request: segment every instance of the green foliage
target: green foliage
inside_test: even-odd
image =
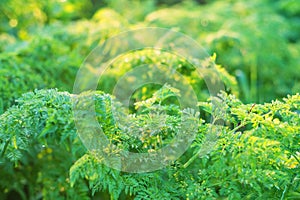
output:
[[[93,13],[93,3],[87,0],[82,1],[74,0],[68,1],[52,0],[48,0],[39,2],[32,0],[26,0],[21,2],[17,0],[4,0],[0,2],[0,7],[2,14],[0,18],[0,32],[10,32],[21,37],[26,37],[27,30],[32,28],[35,26],[43,26],[43,25],[59,19],[60,20],[68,21],[84,17],[90,17],[90,14]],[[24,9],[25,6],[28,9]]]
[[[285,98],[284,102],[276,101],[262,105],[244,104],[233,96],[222,93],[219,97],[226,112],[222,116],[226,126],[221,127],[216,144],[211,152],[200,157],[198,149],[203,146],[203,138],[211,127],[210,123],[201,124],[197,137],[193,144],[186,154],[169,167],[154,172],[138,174],[122,173],[107,168],[103,163],[102,158],[92,152],[88,153],[73,165],[70,172],[71,182],[76,185],[76,181],[86,179],[93,190],[105,190],[112,186],[111,199],[118,199],[122,191],[127,195],[132,196],[136,199],[200,199],[213,199],[217,198],[242,199],[272,198],[281,199],[300,195],[299,186],[299,136],[299,118],[300,98],[299,94]],[[147,124],[155,123],[159,116],[138,120],[143,114],[135,116],[130,125],[126,134],[134,138],[136,130],[133,125],[147,129]],[[140,146],[141,141],[147,144],[147,140],[154,144],[150,136],[146,137],[141,136],[138,141],[134,139],[126,140],[116,139],[122,141],[122,145],[118,145],[119,148],[125,148],[129,146],[137,146],[141,149],[147,149],[148,145]],[[161,105],[151,106],[154,100],[149,99],[136,105],[156,111]],[[210,111],[212,105],[200,103],[203,110]],[[163,129],[156,133],[162,137],[163,141],[167,141]],[[106,136],[116,138],[120,134],[107,134],[112,131],[106,130]],[[188,159],[197,156],[192,162]],[[179,128],[173,125],[173,130]],[[163,118],[168,119],[168,114]]]
[[[14,104],[14,100],[19,97],[24,93],[35,89],[50,88],[57,88],[64,91],[71,91],[74,83],[76,74],[86,55],[101,41],[113,34],[124,25],[116,19],[117,13],[108,9],[104,9],[96,13],[93,21],[82,21],[66,26],[60,23],[53,24],[45,29],[37,29],[39,35],[28,33],[29,41],[20,41],[9,35],[1,35],[0,41],[3,52],[0,56],[0,91],[1,95],[0,100],[0,114],[10,106]],[[112,22],[112,19],[116,21],[115,25],[110,25],[107,21]],[[98,27],[96,30],[92,27]]]
[[[78,199],[87,198],[88,188],[83,182],[79,183],[73,190],[69,185],[68,172],[69,168],[76,159],[85,151],[79,138],[77,137],[72,118],[72,111],[71,96],[67,93],[60,93],[55,90],[42,90],[24,94],[18,101],[18,106],[12,107],[0,117],[0,134],[1,158],[0,171],[2,179],[0,184],[2,199],[7,195],[16,195],[14,198],[27,199],[39,198],[52,199],[58,199],[73,198]]]
[[[300,96],[296,95],[287,97],[284,102],[276,101],[262,105],[244,104],[231,95],[221,94],[219,98],[226,113],[222,116],[226,125],[219,130],[217,143],[211,152],[203,156],[198,156],[199,150],[203,144],[203,138],[211,128],[211,124],[201,119],[196,139],[186,153],[170,166],[154,172],[137,174],[125,173],[106,167],[103,163],[103,159],[92,152],[88,152],[82,158],[78,159],[84,152],[82,144],[76,135],[71,106],[73,97],[67,93],[60,93],[54,90],[40,90],[33,93],[28,93],[18,100],[18,105],[11,108],[1,116],[0,132],[1,144],[1,177],[6,177],[5,181],[1,181],[2,193],[7,196],[11,192],[18,192],[24,199],[41,195],[45,198],[74,198],[80,195],[84,198],[89,198],[102,192],[109,194],[111,199],[117,199],[121,196],[133,197],[137,199],[152,199],[156,198],[169,199],[194,199],[201,196],[203,199],[228,197],[230,199],[274,197],[282,198],[294,195],[299,196],[299,124]],[[180,109],[174,105],[165,105],[160,103],[166,99],[176,94],[176,89],[165,86],[150,99],[137,103],[139,113],[130,115],[123,119],[121,124],[112,118],[110,107],[112,100],[110,96],[102,93],[92,94],[86,94],[85,98],[91,96],[95,101],[97,118],[109,140],[121,149],[136,152],[146,152],[156,150],[169,143],[172,138],[180,128]],[[199,103],[201,110],[211,114],[211,105],[206,103]],[[24,187],[28,187],[28,193],[24,192]],[[15,184],[11,185],[10,180],[14,180]],[[59,189],[54,191],[53,184]],[[70,178],[67,172],[70,167]],[[191,157],[197,157],[190,162]],[[195,121],[200,119],[195,116]],[[166,120],[162,125],[161,120]],[[154,134],[151,130],[157,130]]]
[[[184,58],[178,57],[171,52],[167,52],[155,50],[143,50],[141,51],[136,51],[122,55],[116,59],[113,63],[102,75],[99,81],[98,89],[107,93],[112,93],[117,81],[129,71],[141,66],[146,66],[154,70],[149,70],[146,75],[147,79],[158,78],[154,68],[158,68],[160,73],[166,77],[171,77],[172,80],[180,80],[178,73],[185,78],[187,84],[191,85],[199,100],[205,100],[209,97],[209,92],[206,84],[202,76],[207,76],[213,82],[218,79],[214,77],[218,74],[218,77],[226,86],[227,91],[238,96],[239,93],[238,88],[237,80],[232,76],[220,65],[215,64],[216,55],[212,56],[204,68],[213,68],[213,70],[200,70],[202,74],[199,74],[195,67]],[[153,93],[160,87],[153,84],[151,85],[145,85],[134,93],[131,98],[132,98],[133,103],[150,98]],[[136,77],[130,76],[129,78],[137,82]],[[193,94],[186,94],[186,96],[190,96]],[[143,79],[145,77],[139,77],[139,79]],[[202,62],[199,59],[198,62]],[[213,73],[215,69],[216,73]],[[124,87],[126,87],[125,83]]]
[[[181,5],[160,9],[151,13],[147,16],[145,21],[147,25],[172,28],[176,27],[180,31],[197,38],[198,42],[203,45],[212,52],[216,52],[218,56],[217,62],[222,64],[231,74],[235,74],[239,81],[244,86],[240,88],[241,97],[244,102],[261,102],[270,101],[275,98],[299,91],[299,85],[295,87],[295,83],[299,82],[299,48],[296,55],[292,52],[291,47],[295,46],[295,43],[299,43],[299,33],[300,24],[297,15],[289,16],[283,15],[281,9],[283,9],[286,13],[293,12],[297,13],[298,6],[293,6],[296,1],[281,1],[274,3],[274,1],[216,1],[203,6],[192,5],[188,8]],[[273,79],[280,73],[282,78]]]
[[[189,0],[183,1],[173,0],[137,1],[59,0],[35,1],[2,0],[0,6],[0,199],[201,199],[300,199],[300,97],[299,93],[300,61],[300,7],[297,0],[267,0],[239,1]],[[101,77],[98,87],[102,92],[87,92],[79,96],[70,94],[78,68],[91,50],[108,38],[121,32],[147,26],[165,27],[180,31],[192,37],[207,49],[212,56],[205,63],[206,68],[215,67],[218,75],[227,88],[216,97],[206,101],[210,94],[204,81],[187,60],[170,52],[149,50],[133,51],[119,56]],[[182,114],[187,115],[193,123],[198,124],[196,136],[187,151],[178,159],[162,169],[147,173],[127,173],[105,166],[105,157],[94,151],[87,151],[81,141],[74,122],[73,103],[78,102],[78,97],[84,99],[80,102],[84,108],[92,107],[90,100],[95,102],[96,118],[111,146],[103,150],[117,155],[121,150],[138,153],[154,152],[170,144],[182,129]],[[170,85],[144,85],[132,94],[128,111],[110,95],[120,77],[142,65],[147,65],[151,69],[157,68],[163,73],[177,78],[176,73],[180,73],[193,88],[199,101],[200,114],[195,110],[181,108],[179,98],[189,98],[191,94],[182,95],[181,89]],[[156,73],[150,70],[145,76],[156,77]],[[213,80],[217,74],[205,74]],[[141,167],[149,167],[141,162]]]
[[[41,37],[34,40],[28,44],[23,42],[22,46],[14,48],[14,52],[9,52],[1,54],[0,59],[0,73],[1,77],[0,82],[0,91],[1,95],[0,100],[2,103],[0,110],[1,113],[14,103],[15,99],[21,96],[21,94],[35,89],[48,88],[58,88],[62,90],[70,91],[72,89],[78,67],[81,60],[74,55],[67,46],[52,38],[43,38]],[[56,53],[60,56],[58,57],[55,53]]]
[[[72,105],[72,100],[73,96],[66,92],[57,92],[57,90],[36,90],[33,92],[27,93],[17,100],[17,105],[10,108],[5,113],[1,115],[0,125],[1,173],[1,177],[5,178],[0,184],[1,194],[1,198],[9,198],[11,194],[18,195],[16,198],[28,199],[44,197],[42,199],[90,199],[90,193],[87,186],[83,181],[79,182],[73,187],[70,186],[70,180],[68,176],[68,171],[71,166],[85,151],[79,137],[77,136],[73,117]],[[106,108],[109,107],[110,97],[99,92],[92,95],[95,99],[97,103],[96,110],[100,120],[109,123],[110,119],[106,117],[105,112],[107,112]]]

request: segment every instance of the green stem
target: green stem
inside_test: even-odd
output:
[[[6,150],[10,141],[10,139],[8,139],[5,144],[3,149],[1,153],[1,156],[0,157],[3,157]]]
[[[285,196],[285,194],[287,190],[288,187],[286,185],[285,188],[283,192],[280,200],[283,200]]]
[[[197,153],[192,156],[183,166],[183,168],[187,168],[199,155],[200,154],[202,149],[200,148],[197,152]],[[230,134],[231,134],[235,132],[236,131],[249,123],[251,122],[246,123],[244,120],[240,125],[236,127],[229,132],[227,133]]]
[[[186,168],[197,158],[201,151],[201,148],[200,148],[197,153],[192,156],[183,166],[183,168]]]
[[[300,163],[300,161],[295,154],[292,153],[292,155],[296,160],[298,163],[299,165]]]
[[[251,122],[247,122],[247,124],[244,120],[242,123],[233,129],[229,132],[227,133],[230,134],[231,134],[235,132],[239,129],[250,123]]]

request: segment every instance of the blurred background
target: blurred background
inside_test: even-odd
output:
[[[111,1],[107,0],[47,0],[43,1],[27,0],[22,1],[16,0],[1,0],[0,5],[0,52],[1,71],[4,65],[22,65],[25,71],[34,69],[40,76],[32,79],[40,79],[46,80],[45,86],[58,87],[65,85],[59,82],[72,82],[75,71],[80,65],[85,57],[98,43],[119,32],[140,27],[164,27],[171,28],[189,35],[206,48],[210,54],[216,53],[217,57],[216,62],[224,67],[231,75],[235,76],[239,84],[240,98],[245,102],[264,102],[300,91],[300,3],[296,0],[254,0],[250,2],[243,0],[226,0],[222,1],[206,0],[130,0]],[[53,66],[52,76],[60,78],[45,77],[41,76],[45,68],[40,65]],[[36,81],[35,87],[43,87],[40,81]],[[44,61],[38,66],[34,66],[38,61]],[[71,90],[67,87],[61,88],[65,90]],[[66,76],[60,77],[63,72]],[[5,93],[5,89],[0,91]]]

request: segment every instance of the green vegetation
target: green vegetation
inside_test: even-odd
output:
[[[2,0],[0,4],[0,109],[0,199],[179,199],[300,199],[300,5],[297,0],[255,0],[251,1],[179,0],[137,0],[133,1],[61,0],[33,1]],[[82,95],[87,100],[80,103],[89,108],[89,98],[95,102],[96,119],[110,143],[119,148],[109,152],[117,155],[120,150],[138,153],[154,152],[170,144],[184,127],[181,123],[184,113],[197,127],[195,138],[182,156],[162,169],[143,173],[131,173],[109,168],[105,163],[106,157],[86,148],[79,136],[73,109],[74,103],[80,96],[72,93],[76,75],[87,55],[99,44],[121,32],[143,27],[159,27],[168,28],[185,33],[207,49],[210,58],[206,67],[215,67],[218,75],[225,86],[225,91],[221,91],[217,97],[211,97],[205,82],[196,72],[195,67],[184,58],[167,52],[147,49],[128,52],[114,60],[109,69],[102,75],[96,92],[90,91]],[[151,66],[168,67],[170,74],[181,73],[192,87],[198,99],[198,111],[180,107],[178,88],[168,85],[145,85],[135,91],[130,98],[129,112],[112,94],[117,81],[126,73],[144,64]],[[154,77],[156,73],[149,71],[148,76]],[[212,130],[216,135],[209,135]],[[117,118],[114,111],[118,112]]]
[[[86,151],[77,136],[72,113],[72,95],[52,90],[40,90],[33,93],[26,93],[18,102],[18,106],[11,108],[1,116],[0,133],[1,131],[2,156],[1,161],[5,164],[1,173],[1,177],[7,177],[0,182],[5,192],[14,191],[24,198],[36,198],[40,195],[47,199],[66,198],[89,198],[96,192],[107,193],[113,199],[117,199],[120,195],[142,199],[170,198],[175,199],[190,198],[188,199],[227,197],[231,199],[266,197],[282,198],[287,197],[299,198],[299,138],[300,120],[299,116],[300,100],[300,95],[289,96],[282,101],[276,101],[262,105],[244,104],[231,95],[222,94],[218,97],[224,101],[219,105],[225,108],[225,122],[226,126],[221,126],[218,135],[218,141],[210,154],[199,156],[199,150],[202,146],[204,137],[212,126],[204,120],[195,116],[195,120],[200,120],[197,137],[185,154],[171,165],[164,169],[149,173],[135,174],[122,172],[111,169],[102,164],[103,160],[91,152]],[[121,127],[112,117],[110,108],[112,97],[103,93],[91,94],[96,102],[96,113],[106,135],[111,142],[117,144],[118,148],[134,152],[145,152],[157,149],[168,144],[180,129],[180,109],[175,105],[163,105],[159,103],[165,97],[157,95],[152,96],[151,104],[146,100],[135,105],[141,106],[140,114],[131,116],[122,121],[130,128]],[[199,107],[209,115],[212,111],[211,103],[199,102]],[[157,127],[162,119],[167,120],[155,135],[149,134],[153,127]],[[160,114],[162,110],[166,111],[165,115]],[[164,86],[161,90],[170,90]],[[24,193],[24,188],[28,190],[28,194]]]

